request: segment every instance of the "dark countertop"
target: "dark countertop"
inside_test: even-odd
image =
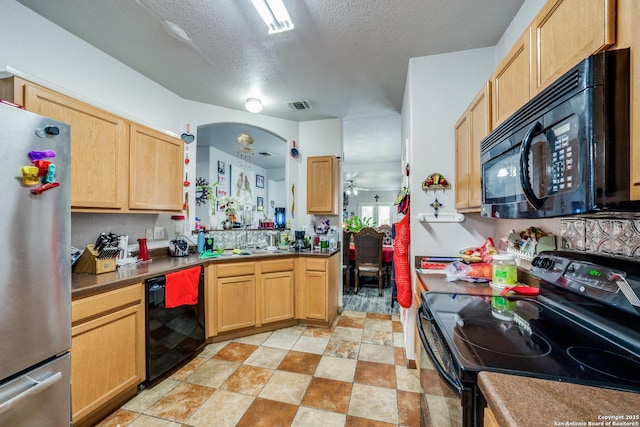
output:
[[[267,252],[248,255],[232,255],[216,258],[200,259],[194,254],[187,257],[154,256],[152,252],[152,260],[129,265],[117,267],[116,271],[99,274],[90,274],[72,273],[72,300],[104,292],[126,286],[131,284],[143,282],[147,279],[165,274],[169,272],[179,270],[197,265],[205,265],[211,263],[228,263],[254,261],[285,257],[314,257],[327,258],[340,251],[339,250],[323,253],[306,251],[293,251],[279,250],[275,252]]]
[[[433,292],[458,293],[462,294],[491,295],[492,291],[488,283],[475,283],[464,281],[446,281],[446,274],[422,274],[417,271],[417,276],[422,285],[422,287],[428,291]]]
[[[640,426],[640,394],[547,380],[481,371],[478,376],[478,384],[483,395],[500,426],[527,427],[600,425],[605,426],[617,425],[624,426]]]

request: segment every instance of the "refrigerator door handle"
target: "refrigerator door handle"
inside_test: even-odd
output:
[[[0,404],[0,416],[21,402],[45,390],[62,379],[62,372],[57,372],[49,376],[43,380],[39,381],[26,376],[25,378],[32,382],[29,388],[1,403]]]

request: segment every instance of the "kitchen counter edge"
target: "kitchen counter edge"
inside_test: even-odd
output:
[[[120,288],[171,272],[199,265],[206,265],[211,263],[220,264],[253,261],[258,261],[288,257],[311,257],[328,258],[339,252],[340,249],[324,253],[305,251],[296,252],[290,251],[280,251],[266,254],[236,255],[217,258],[200,259],[196,254],[185,257],[173,257],[169,256],[155,257],[149,261],[118,267],[115,271],[96,275],[92,274],[72,273],[72,300],[78,299]]]
[[[478,374],[478,385],[488,405],[500,426],[521,427],[531,427],[561,425],[607,425],[605,421],[630,422],[630,424],[616,424],[620,425],[638,425],[640,413],[640,394],[603,388],[535,378],[483,371]],[[618,419],[604,418],[611,416],[623,417]],[[577,424],[565,424],[572,421]]]

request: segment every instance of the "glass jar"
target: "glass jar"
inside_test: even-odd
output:
[[[515,285],[517,281],[517,269],[514,255],[506,254],[497,254],[493,255],[492,268],[492,283],[496,285]]]

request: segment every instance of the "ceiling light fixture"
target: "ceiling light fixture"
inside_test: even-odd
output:
[[[345,191],[347,195],[351,195],[352,194],[356,196],[357,196],[358,192],[358,190],[355,186],[354,182],[353,181],[349,181],[347,185],[347,187]]]
[[[262,105],[260,99],[256,98],[248,98],[246,101],[245,108],[250,112],[255,113],[259,113],[262,109]]]
[[[273,34],[294,29],[294,25],[282,0],[251,0],[254,6],[269,29],[268,33]]]

